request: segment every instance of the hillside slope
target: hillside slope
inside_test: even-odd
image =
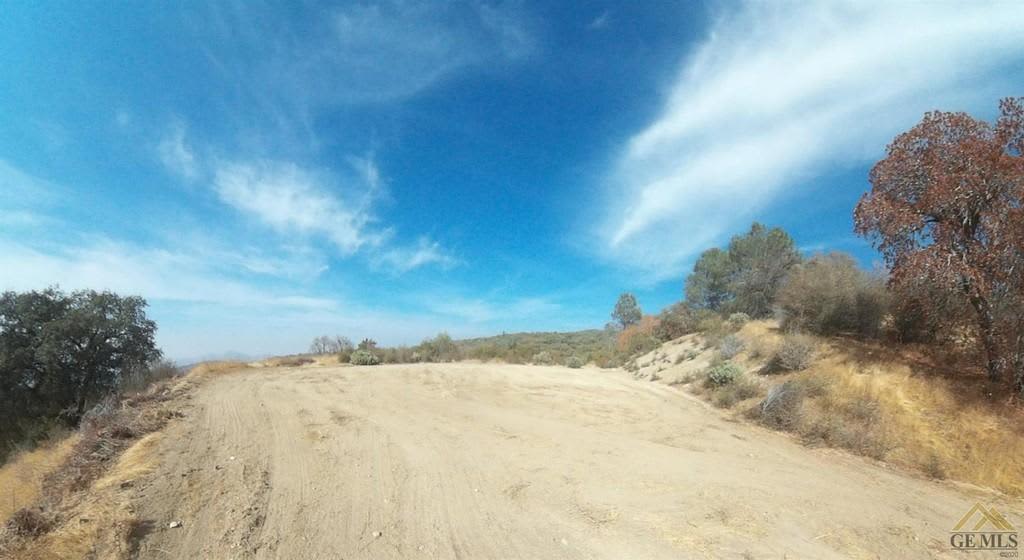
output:
[[[788,422],[778,428],[795,433],[804,443],[843,448],[887,463],[918,471],[929,477],[950,479],[992,488],[1015,495],[1024,495],[1024,464],[1014,458],[1024,456],[1024,414],[1019,408],[986,399],[983,382],[958,375],[946,375],[932,362],[898,349],[845,339],[808,337],[815,348],[809,365],[799,372],[774,371],[770,362],[785,338],[772,321],[754,321],[741,326],[731,343],[741,351],[729,360],[745,372],[737,384],[719,387],[707,382],[707,368],[723,361],[721,341],[698,334],[685,335],[635,359],[626,366],[636,378],[670,385],[707,399],[723,408],[734,410],[737,417],[765,424],[760,405],[767,394],[784,384],[798,391],[800,398],[786,413]]]

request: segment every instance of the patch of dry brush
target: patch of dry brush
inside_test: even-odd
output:
[[[25,558],[76,558],[91,555],[102,557],[125,557],[130,549],[133,518],[123,502],[112,493],[115,485],[106,480],[119,472],[139,472],[140,454],[152,446],[153,436],[171,419],[182,416],[178,402],[192,386],[193,381],[176,379],[155,384],[146,391],[120,399],[109,399],[94,407],[84,418],[62,463],[42,478],[42,491],[34,503],[15,511],[0,530],[0,557]]]

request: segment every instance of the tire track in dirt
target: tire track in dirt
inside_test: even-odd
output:
[[[778,434],[734,422],[669,387],[638,381],[619,371],[474,364],[424,364],[367,368],[269,368],[224,375],[200,386],[187,420],[171,425],[161,442],[158,471],[139,486],[134,508],[156,528],[140,538],[139,558],[655,558],[780,557],[848,558],[852,557],[953,558],[945,543],[950,527],[977,499],[996,506],[1017,525],[1020,502],[911,477],[841,453],[807,449]],[[183,520],[183,528],[168,529],[170,520]]]

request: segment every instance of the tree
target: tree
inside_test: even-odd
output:
[[[336,335],[332,342],[331,349],[331,353],[351,353],[355,348],[351,340],[344,336]]]
[[[856,232],[871,239],[891,269],[890,284],[899,289],[921,281],[964,299],[973,311],[972,321],[984,352],[989,379],[999,381],[1007,370],[1014,370],[1016,389],[1024,391],[1024,336],[1021,322],[1024,315],[1024,121],[1024,98],[1005,99],[1000,103],[1001,115],[993,125],[963,113],[929,112],[917,126],[899,136],[888,146],[886,157],[875,165],[870,174],[871,190],[859,201],[854,214]],[[941,317],[944,322],[957,322],[959,317]]]
[[[777,290],[790,269],[802,260],[791,237],[782,228],[770,228],[755,222],[747,233],[732,238],[727,249],[713,248],[701,254],[694,266],[693,272],[687,277],[684,290],[686,301],[695,308],[724,312],[742,312],[756,318],[770,316]]]
[[[316,337],[311,344],[309,352],[312,354],[334,354],[346,352],[351,352],[354,348],[351,341],[346,337],[338,335],[331,337],[325,335]]]
[[[368,338],[364,338],[358,345],[357,349],[368,351],[372,353],[377,347],[377,343],[375,340]]]
[[[319,355],[330,353],[329,352],[330,339],[326,336],[319,336],[314,338],[310,346],[309,353]]]
[[[627,292],[620,295],[611,315],[612,319],[618,322],[624,328],[639,322],[642,317],[642,311],[634,295]]]
[[[15,437],[18,422],[60,418],[70,423],[75,423],[92,403],[117,390],[126,376],[147,366],[161,355],[154,342],[156,324],[145,315],[146,301],[139,297],[122,297],[109,292],[79,291],[68,294],[52,289],[22,293],[6,292],[0,295],[0,425],[5,426],[3,437]]]
[[[727,252],[716,247],[705,251],[701,254],[694,266],[693,272],[687,277],[685,284],[685,299],[691,305],[697,308],[719,311],[733,296],[730,286],[733,269],[733,265]]]
[[[792,238],[781,228],[768,228],[761,224],[755,222],[745,235],[733,237],[728,248],[728,255],[732,270],[728,288],[732,295],[732,301],[728,308],[735,312],[743,312],[755,318],[771,316],[776,293],[787,274],[794,266],[801,262],[801,257]]]

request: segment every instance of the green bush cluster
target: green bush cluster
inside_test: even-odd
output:
[[[731,362],[726,361],[711,367],[707,370],[707,379],[712,385],[721,386],[732,383],[736,380],[743,374],[743,370],[737,365]]]
[[[369,366],[381,364],[380,358],[374,353],[364,349],[359,349],[352,352],[350,359],[350,363],[354,365],[358,365]]]

